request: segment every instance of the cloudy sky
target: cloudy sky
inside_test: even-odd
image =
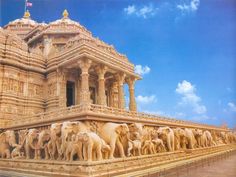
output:
[[[143,80],[137,82],[136,87],[136,96],[139,111],[141,111],[205,123],[220,125],[226,122],[230,128],[236,126],[236,0],[157,0],[153,1],[147,0],[71,0],[28,0],[34,4],[30,9],[31,15],[33,19],[39,22],[48,22],[53,21],[61,17],[61,13],[65,8],[69,11],[71,19],[78,21],[88,29],[93,32],[94,36],[98,37],[108,43],[113,44],[118,51],[127,55],[130,61],[136,65],[136,72],[142,75]],[[0,0],[1,10],[0,22],[2,27],[10,21],[22,17],[24,9],[24,0]],[[127,86],[126,88],[126,97],[128,97]]]

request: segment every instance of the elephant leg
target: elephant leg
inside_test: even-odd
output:
[[[98,161],[102,160],[102,156],[101,147],[102,146],[97,147],[96,151],[98,152],[96,152],[97,156],[97,160],[100,160]]]
[[[120,155],[123,159],[125,156],[124,151],[122,143],[118,140],[117,141],[117,146],[119,150]]]
[[[76,153],[76,151],[74,147],[71,152],[70,159],[68,160],[73,161],[73,158]]]
[[[110,143],[110,149],[111,147],[109,158],[112,159],[114,158],[114,154],[115,148],[116,143],[115,140],[112,140]],[[115,138],[114,137],[114,139],[115,139]]]
[[[91,144],[89,144],[87,149],[88,157],[87,161],[88,159],[88,161],[92,161],[92,151],[93,149]]]
[[[84,159],[83,156],[83,148],[84,150],[83,145],[81,142],[78,142],[77,154],[79,159],[79,160],[83,160]]]
[[[170,145],[170,140],[167,140],[167,143],[168,151],[172,151],[171,144]]]
[[[47,145],[44,149],[45,155],[45,160],[48,160],[49,158],[49,154]]]
[[[127,156],[131,156],[131,151],[133,148],[133,144],[130,142],[128,142]]]
[[[88,158],[87,150],[88,148],[86,144],[84,147],[83,145],[83,159],[86,161]]]
[[[30,159],[30,151],[29,146],[27,146],[25,147],[26,155],[26,159]]]
[[[6,158],[9,159],[11,158],[10,151],[8,148],[6,151]]]

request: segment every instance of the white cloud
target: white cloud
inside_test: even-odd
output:
[[[200,0],[191,0],[191,1],[186,4],[187,3],[179,4],[177,5],[177,9],[181,10],[183,12],[194,12],[198,10],[200,4]]]
[[[180,84],[179,82],[175,91],[182,96],[181,99],[181,100],[178,104],[183,106],[188,105],[192,107],[193,111],[194,112],[198,114],[203,114],[207,112],[207,110],[205,106],[201,104],[201,99],[196,93],[196,89],[194,85],[193,85],[189,82],[185,80],[183,80]]]
[[[130,5],[126,8],[124,8],[124,10],[127,14],[128,15],[134,14],[136,11],[136,7],[134,5]]]
[[[124,8],[124,12],[128,15],[136,15],[138,17],[143,17],[144,19],[148,17],[153,16],[157,13],[155,12],[159,9],[156,8],[151,4],[147,5],[145,5],[142,7],[138,8],[137,9],[135,5],[129,5],[128,7]]]
[[[135,73],[139,74],[140,75],[148,74],[151,70],[148,66],[136,65],[135,68]]]
[[[155,103],[157,100],[155,95],[147,96],[138,95],[136,98],[137,103],[144,104],[146,104]]]
[[[234,103],[230,102],[229,101],[228,105],[231,111],[236,112],[236,105]]]

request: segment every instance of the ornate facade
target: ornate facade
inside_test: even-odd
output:
[[[70,19],[67,11],[65,10],[61,19],[55,21],[48,24],[35,22],[31,19],[28,10],[23,18],[13,21],[0,29],[0,128],[2,132],[0,136],[0,169],[19,170],[28,169],[24,172],[43,174],[46,176],[50,174],[65,176],[105,176],[122,174],[133,170],[123,166],[129,164],[133,169],[140,170],[144,168],[148,168],[157,165],[155,161],[168,156],[173,160],[185,157],[189,150],[195,155],[201,155],[235,149],[236,137],[235,133],[226,128],[201,124],[137,112],[135,97],[135,82],[141,78],[134,71],[134,65],[130,63],[126,56],[119,53],[113,47],[94,37],[85,27]],[[128,84],[129,96],[129,109],[125,109],[124,84]],[[110,167],[105,166],[109,161]],[[145,162],[140,164],[140,159]]]

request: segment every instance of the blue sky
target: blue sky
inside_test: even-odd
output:
[[[41,22],[50,22],[60,18],[63,10],[67,9],[70,14],[71,19],[78,21],[88,29],[96,36],[108,43],[113,44],[118,51],[127,55],[130,61],[136,65],[136,71],[142,74],[143,80],[137,82],[136,87],[136,96],[139,111],[141,111],[163,115],[210,124],[219,125],[223,123],[227,123],[229,127],[236,127],[236,0],[157,0],[153,1],[147,0],[141,0],[137,1],[131,0],[40,0],[31,0],[33,7],[29,8],[32,19]],[[1,4],[1,26],[6,25],[10,21],[22,17],[24,9],[24,0],[0,0]],[[126,88],[126,96],[128,97],[127,86]]]

